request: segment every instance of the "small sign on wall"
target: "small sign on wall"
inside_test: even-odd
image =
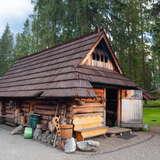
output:
[[[136,99],[139,100],[137,99],[142,100],[143,98],[142,91],[140,90],[122,90],[122,99]]]

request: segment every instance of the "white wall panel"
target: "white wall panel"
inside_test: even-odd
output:
[[[124,123],[142,123],[143,119],[143,101],[141,100],[126,99],[122,99],[122,110],[121,108],[122,113],[122,117],[121,122]]]

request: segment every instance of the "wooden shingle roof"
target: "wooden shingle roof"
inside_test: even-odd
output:
[[[112,72],[94,67],[84,66],[79,66],[80,63],[95,44],[99,38],[105,32],[101,31],[102,32],[95,32],[89,35],[80,38],[68,43],[44,50],[39,53],[30,55],[18,60],[13,66],[0,80],[0,97],[33,97],[37,96],[46,97],[94,97],[95,95],[91,82],[99,82],[107,84],[111,84],[123,86],[135,87],[136,85],[122,75],[118,73],[112,73]]]
[[[121,86],[130,87],[136,87],[136,84],[121,74],[113,71],[108,70],[104,68],[95,67],[91,66],[83,65],[84,66],[79,66],[77,70],[78,70],[80,80],[81,79],[88,80],[90,82],[101,83],[111,85]]]

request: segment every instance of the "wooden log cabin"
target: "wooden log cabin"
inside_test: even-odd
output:
[[[100,135],[106,133],[106,126],[141,127],[143,123],[142,120],[142,92],[135,83],[124,76],[121,68],[113,51],[105,30],[100,30],[79,38],[67,43],[59,45],[19,59],[17,61],[11,68],[0,80],[0,115],[6,123],[13,124],[19,124],[20,120],[18,115],[22,115],[28,118],[28,117],[31,112],[41,115],[41,123],[45,128],[53,116],[57,115],[61,115],[62,119],[66,123],[75,125],[73,129],[76,132],[79,139]]]

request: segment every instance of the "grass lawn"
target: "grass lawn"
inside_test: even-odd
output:
[[[156,125],[160,125],[160,107],[150,107],[152,108],[146,107],[148,108],[144,107],[144,119],[143,117],[144,121],[144,124],[148,124],[150,126]]]

